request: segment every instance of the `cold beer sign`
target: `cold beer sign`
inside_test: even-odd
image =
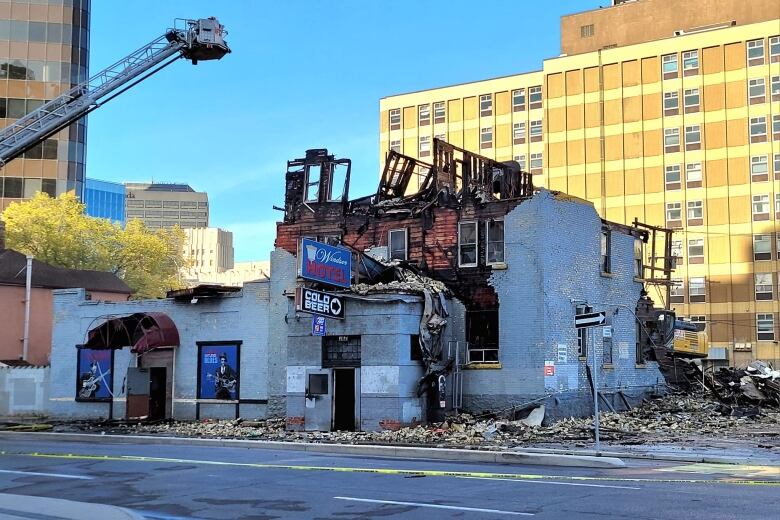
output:
[[[301,250],[301,276],[306,279],[317,281],[341,287],[350,287],[352,270],[351,261],[351,254],[349,250],[321,243],[308,239],[303,239]]]

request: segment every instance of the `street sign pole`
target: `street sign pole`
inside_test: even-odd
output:
[[[594,395],[594,415],[595,437],[595,451],[598,456],[600,453],[600,429],[599,406],[599,369],[597,366],[597,361],[594,334],[590,334],[591,338],[593,362],[593,373]]]

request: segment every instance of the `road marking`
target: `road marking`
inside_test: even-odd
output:
[[[418,507],[442,509],[464,511],[486,513],[501,514],[523,516],[534,516],[533,513],[520,512],[481,508],[477,508],[458,506],[451,506],[447,505],[412,502],[388,500],[369,499],[352,497],[343,497],[337,496],[333,499],[358,502],[393,505],[398,505]]]
[[[92,480],[94,477],[76,475],[63,474],[55,473],[31,472],[24,471],[4,470],[0,470],[0,473],[13,474],[25,475],[36,476],[42,476],[60,478],[76,479],[83,480]]]
[[[619,489],[636,490],[640,490],[643,488],[637,487],[613,485],[599,484],[593,484],[569,482],[561,482],[537,480],[521,479],[499,478],[473,477],[465,476],[460,478],[484,480],[499,481],[510,481],[522,483],[541,484],[574,486],[583,487],[606,488]]]
[[[367,473],[389,475],[440,477],[467,477],[493,479],[530,480],[548,480],[582,482],[622,482],[656,484],[705,484],[758,485],[780,487],[780,480],[732,479],[686,479],[625,477],[621,476],[609,477],[504,473],[457,471],[354,467],[297,465],[262,463],[246,463],[189,459],[120,455],[115,456],[103,455],[31,453],[0,451],[0,456],[22,456],[42,458],[75,460],[142,462],[150,462],[193,465],[192,464],[265,469],[278,469],[304,471],[323,471],[349,473]],[[453,463],[458,461],[441,461]]]
[[[664,468],[663,471],[680,472],[702,474],[728,474],[728,475],[745,477],[780,476],[780,466],[760,465],[729,465],[709,463],[696,463]]]

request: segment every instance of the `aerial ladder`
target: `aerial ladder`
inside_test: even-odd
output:
[[[193,64],[207,60],[217,60],[231,52],[224,38],[226,33],[215,17],[195,20],[177,20],[183,27],[169,29],[166,33],[35,110],[0,131],[0,167],[49,137],[180,58],[190,60]]]

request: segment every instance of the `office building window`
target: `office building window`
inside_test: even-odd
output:
[[[700,264],[704,263],[704,239],[688,239],[688,264]]]
[[[748,80],[748,94],[749,104],[756,104],[765,102],[765,97],[766,93],[765,82],[764,78],[756,78]]]
[[[522,89],[517,89],[512,92],[512,96],[513,112],[524,111],[526,107],[525,88],[520,88]]]
[[[664,149],[666,153],[679,152],[680,148],[680,132],[679,128],[674,128],[670,129],[664,129]]]
[[[399,130],[401,126],[401,113],[400,109],[392,109],[389,111],[390,125],[390,130]]]
[[[684,101],[685,113],[691,113],[698,112],[700,108],[700,92],[698,88],[691,89],[686,89],[684,92]]]
[[[780,75],[771,77],[771,97],[772,101],[780,101]]]
[[[671,279],[671,283],[670,292],[671,303],[683,303],[685,294],[684,279]]]
[[[458,241],[459,267],[477,266],[477,237],[478,233],[477,226],[477,222],[459,222],[459,237]]]
[[[681,187],[681,170],[680,165],[669,165],[665,167],[665,185],[667,190],[679,190]]]
[[[530,122],[530,142],[538,142],[542,140],[542,120],[535,120]]]
[[[701,225],[703,222],[703,201],[689,201],[687,204],[687,222],[688,226],[692,226]]]
[[[389,230],[388,235],[389,255],[391,260],[407,260],[407,229],[398,229],[396,230]]]
[[[640,239],[635,239],[634,244],[634,276],[637,278],[644,278],[644,268],[643,264],[644,252],[644,242]]]
[[[769,180],[768,163],[768,158],[765,154],[760,156],[752,156],[750,160],[751,181],[755,182],[763,182]]]
[[[755,285],[755,299],[758,301],[769,300],[773,300],[773,277],[771,272],[767,273],[754,273]]]
[[[681,227],[681,202],[671,202],[666,204],[666,223],[667,227],[676,228]]]
[[[780,233],[777,233],[776,238],[776,245],[775,243],[777,259],[780,259]],[[777,195],[776,196],[776,207],[779,213],[780,211],[780,194],[779,194]]]
[[[752,215],[753,221],[764,221],[769,220],[769,194],[763,195],[754,195],[752,198]]]
[[[431,151],[431,145],[430,136],[423,136],[419,138],[419,144],[418,157],[426,157],[430,155]]]
[[[444,123],[446,120],[446,109],[445,102],[437,102],[433,104],[434,118],[434,123],[437,124]]]
[[[748,66],[762,65],[764,62],[764,40],[762,39],[747,41],[747,56]]]
[[[390,150],[399,153],[401,152],[401,141],[399,140],[391,140],[390,143]]]
[[[775,180],[780,180],[780,153],[774,155],[774,176]]]
[[[418,126],[425,126],[430,124],[430,104],[424,104],[419,106],[418,107]]]
[[[750,118],[750,143],[767,142],[767,124],[765,115],[760,117]]]
[[[757,340],[775,340],[774,323],[774,315],[771,313],[757,313],[756,317],[757,331]]]
[[[504,222],[497,220],[486,222],[486,237],[487,241],[486,256],[487,265],[505,262],[504,251]]]
[[[780,36],[775,36],[770,38],[769,39],[769,43],[770,63],[775,63],[780,62]]]
[[[543,153],[531,153],[530,156],[530,172],[533,174],[541,174],[543,166]]]
[[[758,261],[763,260],[772,260],[771,239],[771,235],[767,234],[760,234],[758,235],[753,235],[753,252],[754,260]]]
[[[682,240],[673,240],[671,246],[671,254],[673,258],[675,258],[678,265],[682,261],[683,255],[683,251]]]
[[[524,144],[526,139],[526,133],[525,122],[519,122],[513,124],[513,144]]]
[[[702,186],[702,164],[698,162],[686,164],[686,184],[688,188],[696,188]]]
[[[679,112],[679,96],[677,90],[672,92],[665,92],[663,95],[663,101],[664,115],[667,116],[677,115]]]
[[[521,171],[527,171],[526,168],[526,155],[522,154],[523,155],[516,155],[512,158],[519,164]]]
[[[130,199],[126,201],[126,206],[129,207],[143,207],[144,205],[144,201],[140,200],[134,200]]]
[[[698,51],[696,50],[689,51],[683,52],[683,75],[686,76],[693,75],[698,73],[699,65]]]
[[[685,126],[685,147],[687,151],[694,150],[699,150],[701,147],[701,129],[700,125]]]
[[[600,248],[601,252],[600,265],[602,273],[611,273],[611,233],[609,229],[602,229],[601,234]]]
[[[780,141],[780,114],[772,115],[772,128],[773,140]]]
[[[672,79],[678,77],[678,61],[677,54],[670,54],[662,56],[662,67],[663,79]]]
[[[492,127],[484,127],[486,128],[481,128],[480,133],[480,149],[491,148],[493,145],[493,131]]]
[[[594,24],[588,24],[586,25],[582,25],[581,28],[581,38],[585,38],[594,36],[595,33],[594,28]]]
[[[542,108],[542,86],[534,86],[528,88],[529,100],[529,108],[532,109]]]
[[[162,201],[156,200],[149,200],[145,201],[145,207],[148,208],[161,208],[162,206]]]
[[[775,207],[776,215],[780,215],[780,193],[779,193],[775,195]],[[778,233],[778,240],[780,240],[780,233]],[[780,255],[780,247],[778,250],[778,254]]]
[[[690,277],[689,280],[689,291],[688,291],[690,303],[697,303],[706,301],[706,282],[704,277]]]
[[[480,95],[480,117],[487,117],[492,115],[492,109],[493,107],[492,94]]]

